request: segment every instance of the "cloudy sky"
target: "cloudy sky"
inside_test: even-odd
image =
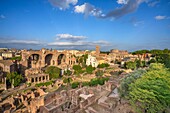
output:
[[[0,47],[16,48],[23,49],[38,49],[42,48],[65,49],[94,49],[96,45],[100,45],[102,50],[119,49],[127,50],[132,51],[140,49],[159,49],[170,48],[170,0],[0,0]]]

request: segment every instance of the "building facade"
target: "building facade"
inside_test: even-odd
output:
[[[99,63],[98,62],[96,58],[97,57],[91,56],[93,55],[88,55],[88,57],[86,61],[86,64],[87,66],[92,65],[92,67],[97,67]]]

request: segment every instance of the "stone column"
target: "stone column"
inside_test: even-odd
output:
[[[14,79],[12,79],[11,88],[14,88],[14,84],[13,86],[14,82]]]
[[[46,81],[48,81],[48,76],[46,76]]]
[[[43,76],[41,76],[41,82],[45,82],[43,80]]]
[[[37,77],[37,83],[39,83],[39,77]]]
[[[34,82],[35,84],[36,80],[34,77]]]
[[[6,76],[4,79],[4,89],[6,90],[7,89],[6,86]]]
[[[48,75],[48,80],[50,80],[50,75]]]

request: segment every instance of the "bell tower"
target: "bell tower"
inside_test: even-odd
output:
[[[100,52],[100,46],[98,45],[96,45],[96,56],[99,56]]]

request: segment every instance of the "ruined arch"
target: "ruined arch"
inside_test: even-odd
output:
[[[52,61],[53,57],[53,54],[49,53],[51,54],[47,54],[45,57],[45,65],[48,66],[49,65],[53,65],[53,59]]]
[[[37,54],[38,53],[34,53],[30,55],[29,56],[27,60],[28,64],[28,68],[33,68],[34,66],[32,65],[37,65],[38,63],[38,66],[41,59],[41,55]]]
[[[58,64],[59,65],[66,62],[66,55],[62,53],[60,54],[59,54],[57,58]]]

